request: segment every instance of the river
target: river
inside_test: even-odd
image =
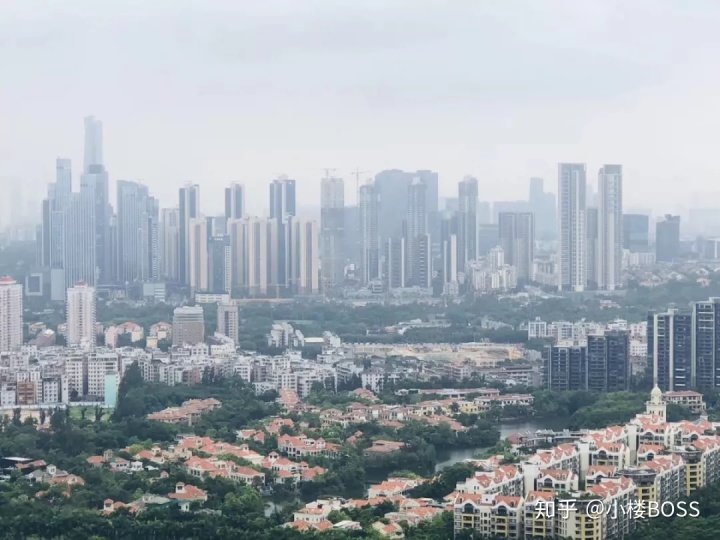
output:
[[[503,440],[514,433],[532,431],[544,429],[563,430],[568,424],[568,419],[560,417],[549,418],[525,419],[514,421],[504,421],[499,425],[500,439]],[[437,472],[444,468],[488,450],[490,447],[483,448],[472,448],[449,450],[440,450],[437,452],[438,460],[434,470]]]

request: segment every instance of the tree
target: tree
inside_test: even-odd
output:
[[[113,414],[113,418],[118,421],[128,417],[140,417],[144,415],[145,411],[144,403],[140,398],[141,396],[133,391],[142,389],[144,382],[138,363],[135,361],[127,369],[118,389],[118,400],[117,405]]]

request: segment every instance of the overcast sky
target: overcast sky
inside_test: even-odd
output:
[[[165,205],[176,204],[177,188],[186,181],[200,183],[203,212],[219,212],[222,188],[235,180],[249,189],[248,211],[261,213],[267,206],[267,182],[283,172],[300,182],[300,206],[317,205],[323,168],[335,168],[351,187],[347,199],[354,200],[350,171],[356,167],[371,174],[386,168],[433,169],[441,174],[441,195],[455,195],[457,181],[467,173],[479,177],[482,197],[491,200],[525,198],[529,176],[542,176],[555,191],[558,161],[586,162],[592,182],[603,162],[625,165],[625,206],[654,207],[658,213],[693,204],[691,192],[720,192],[720,165],[717,158],[720,84],[720,1],[701,0],[0,0],[0,177],[15,178],[38,188],[53,180],[55,156],[72,157],[76,183],[82,161],[83,117],[92,113],[104,122],[105,160],[112,179],[144,180]]]

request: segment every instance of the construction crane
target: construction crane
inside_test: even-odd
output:
[[[338,169],[332,168],[327,168],[323,169],[325,171],[325,175],[324,178],[330,178],[332,173],[333,173]]]
[[[358,206],[360,201],[359,196],[360,175],[369,173],[369,171],[361,171],[358,166],[354,171],[351,171],[351,174],[355,176],[356,190],[356,199]]]

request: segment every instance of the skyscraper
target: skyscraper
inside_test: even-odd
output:
[[[417,237],[416,244],[415,258],[413,263],[414,267],[414,272],[413,281],[414,285],[426,289],[432,289],[432,247],[430,234],[426,233]]]
[[[595,207],[586,207],[586,255],[587,283],[588,287],[593,290],[598,288],[599,254],[600,250],[599,245],[599,210]]]
[[[92,165],[104,166],[103,155],[103,143],[102,122],[93,116],[89,116],[84,119],[85,132],[84,130],[84,163],[83,172],[88,173]]]
[[[320,293],[319,274],[319,263],[320,259],[318,223],[314,220],[298,217],[291,218],[290,245],[290,271],[291,293],[302,295],[316,295]]]
[[[179,278],[179,210],[176,208],[166,208],[162,210],[160,221],[160,228],[158,233],[160,261],[160,274],[163,279],[172,282],[177,282]]]
[[[118,281],[122,283],[143,282],[158,280],[158,253],[157,249],[158,219],[158,208],[157,201],[150,196],[147,186],[134,182],[117,180],[117,261],[118,265],[117,274]]]
[[[692,314],[672,309],[664,313],[650,313],[648,317],[647,334],[647,353],[648,363],[652,366],[655,385],[664,391],[689,390],[691,383],[692,359]]]
[[[246,295],[252,297],[262,297],[268,295],[268,243],[271,220],[264,218],[249,217],[239,220],[230,220],[227,225],[230,238],[231,265],[232,277],[232,290],[239,295]]]
[[[43,202],[41,236],[38,240],[41,244],[41,264],[46,268],[63,268],[63,260],[65,215],[72,191],[72,182],[71,163],[69,159],[57,158],[56,163],[56,181],[48,186],[48,198]]]
[[[269,190],[270,218],[274,219],[278,218],[283,220],[288,216],[296,216],[296,183],[294,179],[289,179],[283,175],[280,178],[274,180],[270,183]]]
[[[711,298],[706,301],[693,303],[692,314],[692,356],[693,362],[690,379],[689,386],[705,391],[720,388],[720,298]]]
[[[558,168],[559,192],[559,220],[560,252],[558,290],[575,291],[581,291],[585,289],[587,280],[586,257],[586,169],[585,164],[560,163]]]
[[[209,268],[208,255],[208,224],[206,218],[199,216],[189,220],[188,227],[188,283],[193,294],[200,291],[209,291],[209,279],[208,272]]]
[[[0,278],[0,352],[9,352],[15,347],[20,347],[23,343],[23,287],[10,277],[4,276]]]
[[[73,287],[68,288],[66,305],[67,327],[66,341],[68,345],[78,345],[83,344],[88,347],[92,348],[95,344],[96,304],[96,290],[85,282],[81,281]]]
[[[215,293],[225,293],[230,294],[232,289],[231,250],[229,235],[223,234],[210,234],[210,226],[208,223],[208,232],[209,236],[208,241],[208,290]]]
[[[459,209],[457,215],[457,247],[458,257],[457,268],[460,273],[465,271],[467,261],[475,260],[479,257],[478,248],[478,240],[477,236],[478,232],[477,212],[478,202],[478,183],[476,178],[467,176],[458,183],[458,203]]]
[[[380,242],[378,230],[378,221],[379,199],[378,192],[373,184],[367,184],[360,187],[359,196],[360,238],[360,280],[362,284],[366,284],[371,281],[379,277],[379,246]]]
[[[233,304],[219,304],[217,314],[217,332],[230,338],[236,345],[239,344],[239,309],[237,305]]]
[[[406,287],[406,241],[404,237],[389,238],[385,244],[385,268],[384,273],[386,290],[401,289]]]
[[[199,190],[199,185],[187,184],[179,190],[179,231],[178,254],[178,274],[180,283],[186,285],[190,285],[189,271],[190,257],[189,244],[190,240],[189,233],[189,228],[190,220],[200,217]]]
[[[442,264],[442,276],[444,284],[457,283],[458,279],[458,267],[457,269],[458,257],[457,226],[458,221],[457,216],[447,210],[441,215],[440,224],[440,241]]]
[[[609,331],[601,335],[592,335],[587,337],[588,390],[600,393],[624,391],[629,389],[630,374],[629,351],[629,335],[627,331]]]
[[[661,262],[671,262],[680,255],[680,216],[665,215],[665,217],[656,224],[656,261]]]
[[[90,164],[81,178],[81,185],[80,190],[92,190],[92,194],[94,209],[93,219],[94,223],[95,251],[95,259],[97,270],[97,279],[104,284],[114,281],[114,270],[111,266],[111,242],[109,237],[110,219],[112,212],[109,200],[109,181],[107,172],[101,164]]]
[[[420,276],[422,270],[420,266],[421,247],[420,245],[423,239],[428,233],[428,227],[426,203],[426,197],[427,185],[419,178],[414,178],[408,189],[408,202],[407,206],[408,210],[407,221],[407,248],[406,252],[407,260],[406,266],[408,280],[410,285],[425,287],[423,280]]]
[[[321,258],[323,283],[328,286],[340,284],[344,278],[345,256],[345,221],[344,186],[343,179],[339,178],[328,177],[322,179],[321,188]]]
[[[234,183],[229,187],[225,189],[225,216],[226,220],[244,218],[245,208],[245,190],[243,185]]]
[[[92,286],[96,283],[97,266],[96,262],[95,205],[94,189],[91,185],[83,184],[79,193],[71,193],[65,214],[64,227],[63,258],[65,283],[68,288],[81,281],[85,282]]]
[[[500,245],[504,252],[506,264],[512,265],[516,268],[518,280],[524,282],[533,281],[534,245],[535,241],[535,228],[534,215],[530,213],[501,213],[498,217],[498,221]]]
[[[623,248],[633,252],[647,252],[649,247],[649,216],[641,214],[623,214]]]
[[[425,209],[428,221],[428,231],[434,232],[437,222],[437,215],[439,207],[438,173],[428,170],[420,170],[413,172],[408,172],[394,169],[382,171],[375,176],[375,185],[380,203],[378,211],[378,229],[380,238],[385,240],[391,237],[400,237],[403,233],[403,221],[407,220],[408,208],[408,189],[416,177],[426,184],[425,198]]]
[[[598,226],[598,287],[603,290],[615,290],[622,287],[622,281],[623,207],[622,191],[623,187],[622,165],[605,165],[599,170],[598,181],[598,197],[599,201]]]

